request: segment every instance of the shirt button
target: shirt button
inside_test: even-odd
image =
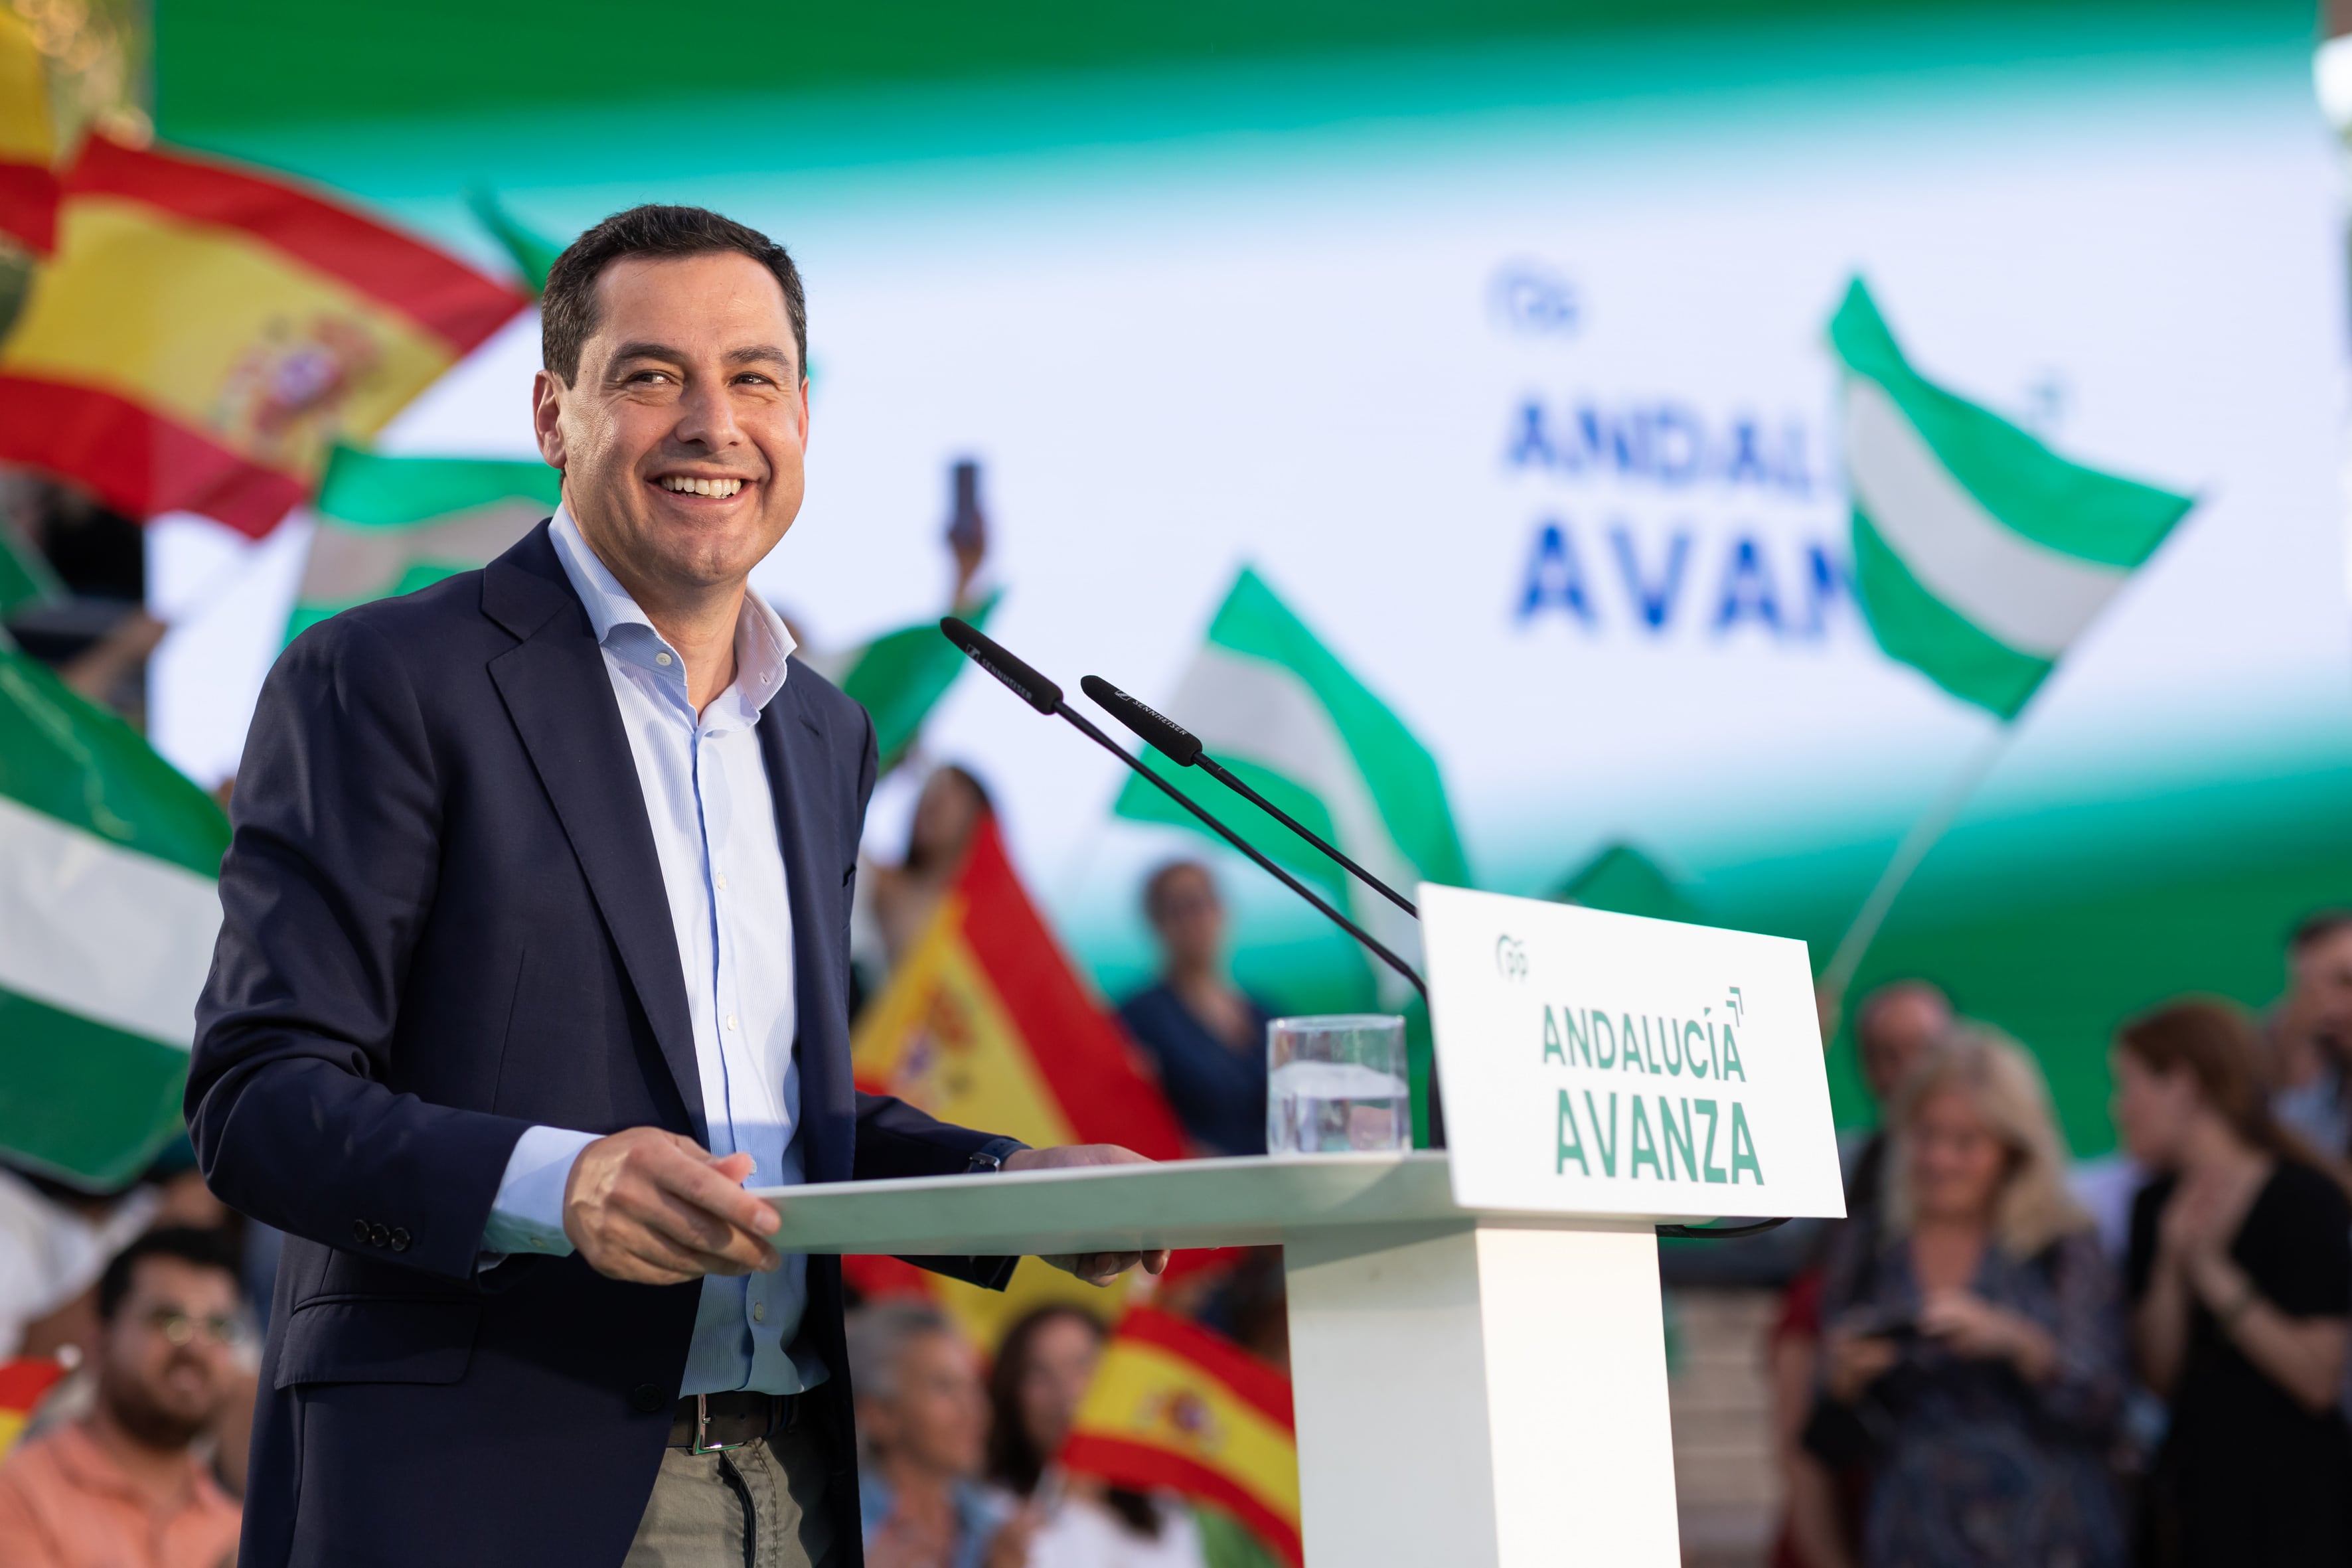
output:
[[[727,1030],[734,1032],[737,1028],[737,1020],[735,1016],[728,1015],[725,1019],[725,1026]]]
[[[751,1314],[755,1321],[764,1321],[765,1312],[765,1306],[763,1302],[754,1302]]]
[[[716,874],[715,880],[717,888],[722,890],[726,889],[728,884],[725,873],[723,871]]]
[[[664,667],[668,667],[674,663],[672,656],[667,652],[660,652],[656,655],[656,664]]]

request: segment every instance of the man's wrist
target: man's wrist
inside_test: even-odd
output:
[[[575,1249],[565,1226],[565,1200],[571,1174],[581,1151],[597,1139],[597,1134],[535,1125],[524,1132],[512,1152],[485,1228],[481,1249],[490,1253],[564,1256]]]

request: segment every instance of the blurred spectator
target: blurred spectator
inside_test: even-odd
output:
[[[2147,1167],[2162,1173],[2135,1201],[2128,1270],[2136,1350],[2144,1377],[2170,1405],[2170,1421],[2145,1491],[2143,1553],[2151,1564],[2280,1567],[2352,1561],[2352,1435],[2337,1405],[2352,1301],[2352,1203],[2301,1142],[2273,1118],[2256,1075],[2259,1038],[2250,1021],[2227,1004],[2196,1001],[2173,1005],[2127,1025],[2117,1037],[2116,1114],[2125,1142]]]
[[[1160,979],[1122,1004],[1118,1012],[1128,1029],[1153,1058],[1169,1100],[1189,1136],[1208,1152],[1227,1156],[1265,1152],[1267,1079],[1265,1055],[1269,1010],[1233,984],[1224,966],[1225,910],[1208,868],[1196,860],[1177,860],[1159,868],[1145,883],[1144,910],[1162,951]]]
[[[1786,1500],[1783,1524],[1774,1552],[1775,1568],[1821,1568],[1847,1560],[1859,1528],[1865,1474],[1855,1465],[1831,1466],[1801,1442],[1818,1377],[1824,1277],[1819,1259],[1843,1237],[1857,1256],[1874,1255],[1889,1133],[1887,1110],[1905,1075],[1953,1025],[1953,1011],[1945,992],[1927,981],[1906,978],[1885,984],[1865,996],[1854,1016],[1854,1037],[1863,1082],[1879,1113],[1878,1123],[1859,1142],[1842,1148],[1848,1220],[1826,1226],[1819,1236],[1779,1241],[1780,1246],[1807,1246],[1813,1262],[1796,1270],[1767,1342],[1768,1374],[1773,1401],[1775,1437]],[[1801,1227],[1792,1225],[1761,1240],[1787,1237]]]
[[[1850,1226],[1840,1238],[1825,1283],[1822,1394],[1805,1439],[1831,1459],[1861,1459],[1869,1468],[1859,1560],[1873,1568],[2065,1563],[2072,1568],[2112,1568],[2125,1559],[2122,1524],[2104,1457],[2125,1383],[2114,1280],[2086,1216],[2067,1194],[2060,1143],[2043,1081],[2028,1056],[1990,1028],[1958,1026],[1906,1074],[1892,1108],[1885,1184],[1875,1232]]]
[[[1029,1544],[1029,1568],[1200,1568],[1203,1557],[1191,1511],[1181,1503],[1075,1478],[1040,1487],[1054,1457],[1066,1437],[1099,1359],[1108,1331],[1091,1313],[1066,1304],[1043,1308],[1018,1321],[1002,1342],[988,1382],[992,1418],[988,1448],[988,1478],[1020,1500],[1035,1504],[1041,1518]]]
[[[1871,1100],[1880,1114],[1879,1125],[1856,1151],[1847,1170],[1847,1223],[1858,1226],[1874,1226],[1887,1181],[1885,1161],[1890,1141],[1890,1107],[1908,1073],[1951,1028],[1955,1019],[1950,1003],[1942,989],[1924,980],[1909,979],[1889,983],[1868,994],[1855,1013],[1854,1034],[1859,1068]]]
[[[110,1258],[150,1223],[162,1199],[154,1187],[143,1184],[113,1195],[89,1194],[47,1179],[0,1167],[0,1360],[15,1355],[54,1356],[62,1345],[71,1344],[87,1352],[96,1333],[88,1297]]]
[[[2328,910],[2306,918],[2289,938],[2287,959],[2288,987],[2270,1019],[2271,1072],[2273,1109],[2277,1118],[2332,1161],[2352,1154],[2352,1107],[2347,1107],[2347,1057],[2352,1057],[2352,911]]]
[[[858,945],[880,948],[883,973],[895,969],[924,931],[961,867],[976,825],[992,807],[986,789],[971,773],[956,764],[943,764],[928,774],[917,799],[903,861],[896,867],[869,863],[860,879],[862,895],[870,893],[868,942]]]
[[[0,1467],[0,1561],[14,1568],[220,1568],[236,1555],[241,1513],[192,1451],[198,1436],[219,1417],[226,1402],[251,1384],[239,1377],[234,1352],[242,1328],[236,1254],[217,1232],[168,1227],[139,1237],[108,1265],[97,1300],[102,1329],[95,1358],[96,1400],[88,1415],[26,1438]]]
[[[859,1473],[866,1561],[869,1568],[1025,1568],[1033,1521],[1025,1511],[1007,1512],[978,1484],[988,1436],[989,1409],[973,1353],[944,1316],[926,1305],[893,1301],[861,1308],[848,1321],[848,1348],[859,1437],[865,1451]]]

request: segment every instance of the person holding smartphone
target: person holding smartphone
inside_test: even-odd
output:
[[[1851,1232],[1831,1263],[1825,1293],[1823,1368],[1805,1443],[1832,1463],[1863,1463],[1868,1475],[1857,1561],[1866,1568],[1958,1568],[2027,1563],[2112,1568],[2126,1556],[2121,1518],[2104,1453],[2122,1396],[2123,1362],[2114,1282],[2088,1216],[2070,1197],[2046,1091],[2036,1068],[2020,1048],[1981,1026],[1959,1025],[1906,1075],[1892,1105],[1889,1178],[1881,1226],[1874,1237]]]

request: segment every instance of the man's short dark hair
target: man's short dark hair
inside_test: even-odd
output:
[[[802,280],[786,249],[758,231],[705,208],[645,204],[610,216],[577,238],[558,258],[550,269],[541,301],[543,366],[570,385],[577,377],[583,347],[597,325],[596,285],[607,267],[631,256],[673,260],[730,252],[742,254],[769,269],[782,287],[793,331],[800,375],[807,374],[805,302]]]
[[[225,1231],[186,1226],[166,1226],[142,1235],[110,1260],[100,1279],[97,1307],[100,1321],[111,1322],[131,1293],[138,1263],[149,1258],[169,1258],[197,1267],[218,1269],[241,1283],[240,1258],[229,1236]]]
[[[2292,954],[2300,954],[2352,926],[2352,910],[2329,909],[2312,913],[2298,922],[2289,938],[2288,948]]]

